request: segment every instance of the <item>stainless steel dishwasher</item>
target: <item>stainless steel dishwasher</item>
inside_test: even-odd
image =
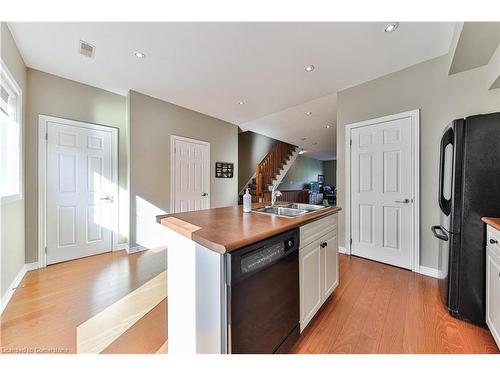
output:
[[[300,317],[299,290],[299,265],[298,261],[299,235],[298,228],[254,244],[226,255],[226,266],[227,304],[228,308],[227,315],[227,344],[229,353],[286,353],[297,340],[300,334],[299,321]]]

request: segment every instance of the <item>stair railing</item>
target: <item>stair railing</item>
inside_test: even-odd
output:
[[[260,198],[265,198],[264,194],[267,189],[265,187],[272,183],[273,179],[275,178],[283,164],[285,164],[286,160],[295,148],[295,146],[282,142],[277,142],[270,151],[258,165],[257,163],[256,172],[256,195]]]

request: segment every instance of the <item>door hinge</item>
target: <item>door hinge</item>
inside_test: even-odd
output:
[[[350,245],[352,245],[352,237],[350,240]]]
[[[45,133],[45,139],[47,142],[48,138],[48,133]]]
[[[47,252],[47,247],[44,248],[45,252],[46,254]]]
[[[352,146],[352,139],[350,139],[350,146]]]

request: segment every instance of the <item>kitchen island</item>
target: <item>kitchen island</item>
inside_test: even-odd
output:
[[[300,249],[297,256],[300,267],[290,268],[288,273],[296,273],[294,282],[300,285],[300,331],[304,328],[338,284],[338,270],[336,228],[338,207],[328,207],[293,218],[255,212],[243,213],[241,206],[236,206],[157,216],[157,222],[164,226],[168,237],[168,353],[225,353],[238,352],[234,348],[235,321],[230,321],[236,312],[230,310],[235,298],[230,281],[231,273],[231,257],[266,241],[283,238],[288,243],[294,243]],[[277,283],[268,281],[270,289]],[[261,245],[263,249],[273,246]],[[261,293],[267,293],[264,286]],[[250,315],[248,319],[259,318]],[[250,352],[260,352],[254,348]]]

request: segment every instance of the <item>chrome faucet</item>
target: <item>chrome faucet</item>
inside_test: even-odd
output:
[[[278,197],[282,195],[282,193],[278,190],[277,189],[277,185],[273,185],[272,187],[271,196],[271,207],[275,205],[276,199]]]

